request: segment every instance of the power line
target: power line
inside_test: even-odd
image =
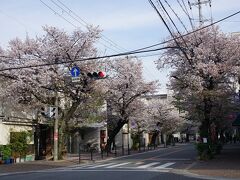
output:
[[[208,21],[205,19],[203,19],[202,10],[202,4],[212,3],[211,2],[210,0],[202,0],[204,1],[200,0],[196,0],[198,1],[194,3],[191,3],[189,2],[190,7],[191,5],[198,6],[199,16],[199,26],[201,27],[203,25],[204,21]]]
[[[81,24],[83,24],[85,27],[89,25],[87,22],[74,12],[72,10],[59,0],[57,0],[61,5],[69,11],[69,12],[66,11],[55,2],[52,0],[51,1],[62,10],[68,14],[73,18]],[[127,49],[123,48],[115,43],[113,41],[102,34],[100,34],[104,37],[102,39],[106,41],[107,43],[107,41],[112,45],[121,50],[122,49],[126,50]],[[144,56],[137,56],[140,57],[149,57],[153,55],[146,55]],[[79,19],[77,19],[74,17],[72,17],[70,13],[71,13],[77,17]],[[148,72],[149,73],[152,75],[150,70],[146,69]],[[80,20],[81,22],[78,21]],[[121,48],[118,48],[119,47]]]
[[[194,20],[193,12],[190,1],[188,0],[188,4],[191,12],[192,20]],[[195,28],[195,25],[194,26]]]
[[[53,0],[51,0],[52,2],[53,3],[58,7],[64,12],[65,12],[71,17],[78,22],[88,29],[89,24],[82,18],[68,7],[61,1],[60,0],[56,0],[63,6],[61,6]],[[105,42],[111,44],[109,45],[113,46],[119,50],[122,51],[122,50],[127,51],[129,51],[120,46],[107,37],[103,34],[101,32],[102,37],[101,39],[105,41]],[[147,72],[148,70],[151,75],[151,70],[150,72],[147,68]],[[73,14],[74,16],[70,15]],[[148,57],[147,55],[146,57]]]
[[[177,31],[181,38],[186,47],[187,47],[187,43],[185,41],[183,37],[182,39],[182,36],[179,30],[178,29],[178,28],[173,20],[169,14],[161,1],[162,0],[158,0],[164,11],[167,15],[170,20]]]
[[[181,0],[182,3],[184,7],[183,9],[182,7],[183,11],[184,11],[185,8],[185,10],[187,15],[188,14],[189,15],[186,5],[184,1],[185,0]],[[180,5],[182,4],[180,3],[179,0],[177,0]]]
[[[170,21],[167,16],[165,12],[164,11],[164,10],[160,4],[160,2],[158,1],[156,1],[157,4],[159,9],[160,9],[162,13],[162,17],[163,15],[166,22],[168,25],[169,29],[173,32],[174,32],[174,30],[172,26],[171,25]]]
[[[221,19],[219,19],[219,20],[207,25],[194,30],[188,33],[182,35],[182,37],[185,37],[189,35],[193,34],[197,32],[212,26],[226,20],[227,19],[231,18],[231,17],[235,16],[240,13],[240,11],[238,11],[236,12],[231,14]],[[179,36],[174,38],[173,38],[166,41],[160,42],[161,43],[156,43],[152,45],[151,45],[141,48],[131,51],[130,52],[138,51],[151,48],[157,46],[162,45],[168,43],[172,41],[174,41],[174,39],[177,39],[182,38]]]
[[[240,21],[236,20],[237,21],[224,21],[224,23],[239,23]]]
[[[179,5],[183,11],[187,16],[189,20],[190,24],[192,28],[192,30],[194,30],[194,26],[192,22],[192,20],[189,14],[185,3],[184,0],[182,0],[183,6],[182,5],[179,0],[177,0],[177,1]],[[196,41],[197,43],[197,38],[195,34],[196,33],[193,34]]]
[[[188,61],[189,61],[189,59],[186,53],[181,47],[177,40],[178,39],[174,39],[174,36],[166,22],[163,17],[158,10],[155,5],[152,1],[153,0],[149,0],[149,2],[157,13],[163,22],[170,34],[174,40],[174,41],[181,51]],[[165,9],[161,2],[160,0],[159,1],[159,2],[163,8],[164,9]],[[165,10],[163,11],[167,12]],[[179,37],[182,38],[182,36]]]
[[[185,34],[183,35],[182,36],[183,37],[187,36],[191,34],[195,34],[194,33],[209,27],[219,23],[236,15],[240,13],[240,11],[238,11],[225,17],[208,25],[201,27],[200,27],[197,29],[193,29],[193,31]],[[141,51],[142,50],[151,48],[157,46],[165,44],[170,42],[174,40],[175,39],[177,39],[182,38],[180,36],[178,37],[177,37],[170,39],[169,40],[158,43],[141,48],[130,51],[129,52]],[[190,4],[189,0],[188,3]],[[192,9],[191,6],[190,9]],[[191,20],[190,16],[189,17]]]
[[[185,25],[178,15],[171,6],[166,0],[164,0],[165,2],[174,14],[180,22],[186,31],[187,33],[188,31]]]
[[[194,26],[192,22],[192,18],[190,16],[185,3],[184,0],[182,0],[183,6],[182,5],[179,0],[177,0],[177,1],[179,5],[183,11],[187,16],[189,20],[190,24],[192,28],[192,30],[194,30]]]
[[[135,56],[138,58],[145,57],[149,57],[158,56],[162,54],[160,53],[154,53],[145,55]]]
[[[80,28],[74,24],[63,16],[57,12],[52,8],[41,0],[40,0],[44,5],[52,11],[53,11],[55,15],[57,15],[64,20],[73,26],[73,27],[78,28]],[[112,50],[113,51],[117,53],[119,53],[119,51],[117,51],[114,49],[108,46],[101,42],[98,42],[107,48]]]
[[[213,21],[213,17],[212,8],[212,4],[211,0],[209,0],[209,4],[210,12],[211,20],[211,24]]]
[[[122,53],[110,55],[95,57],[86,58],[73,60],[61,62],[48,63],[35,65],[24,66],[8,68],[0,69],[0,72],[9,70],[24,69],[29,68],[40,67],[54,65],[65,64],[84,61],[89,61],[98,59],[102,59],[115,57],[124,56],[135,54],[145,53],[148,52],[152,52],[167,49],[174,48],[178,48],[180,47],[171,46],[167,46],[165,47],[159,48],[147,50],[138,51],[132,52]]]
[[[71,17],[78,22],[84,26],[88,29],[89,24],[82,18],[78,15],[72,10],[68,7],[62,2],[60,0],[56,0],[62,5],[62,7],[53,0],[51,0],[52,2],[53,3],[63,11],[65,12]],[[108,43],[112,46],[113,46],[119,50],[126,50],[126,49],[120,46],[116,43],[114,42],[103,34],[101,32],[102,37],[102,41],[103,40]],[[66,9],[69,11],[64,10]],[[70,15],[72,14],[75,16]],[[75,18],[76,17],[78,18]]]
[[[85,58],[73,61],[63,62],[55,63],[56,64],[65,64],[74,62],[79,61],[84,61],[100,59],[109,58],[113,57],[124,56],[133,54],[137,54],[162,50],[170,48],[178,48],[176,47],[164,47],[155,49],[145,50],[153,47],[165,44],[177,39],[182,38],[180,37],[176,37],[169,40],[158,43],[148,46],[134,50],[128,52],[116,54],[106,56],[102,56],[89,58]],[[191,32],[187,33],[181,36],[183,37],[187,36],[199,31],[207,28],[214,25],[219,23],[234,16],[235,16],[240,13],[240,11],[235,12],[223,18],[208,25],[202,27]],[[9,70],[18,69],[28,68],[45,66],[54,65],[54,63],[50,63],[46,64],[34,65],[31,66],[17,67],[0,69],[0,71],[5,71]],[[0,56],[1,57],[8,58],[12,58],[10,57]]]
[[[73,11],[63,3],[59,0],[56,0],[61,4],[65,7],[65,8],[69,10],[69,12],[73,13],[76,17],[78,17],[81,21],[87,25],[88,25],[88,23]],[[117,46],[121,47],[120,46],[119,45],[107,37],[102,34],[102,36],[103,36],[109,41]],[[122,48],[125,49],[122,47],[120,48]]]
[[[54,12],[54,14],[59,16],[59,17],[63,19],[70,24],[76,28],[79,28],[71,22],[65,18],[60,14],[58,13],[44,2],[41,0],[39,1],[52,11]]]

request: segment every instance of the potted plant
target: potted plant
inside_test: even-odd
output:
[[[12,151],[12,156],[13,158],[15,163],[19,163],[20,161],[20,153],[15,151]]]
[[[24,131],[22,132],[12,132],[11,135],[10,143],[12,148],[12,154],[16,162],[18,162],[19,159],[19,162],[24,162],[26,158],[26,155],[28,151],[28,144],[27,140],[30,134],[29,132]]]
[[[3,147],[4,149],[3,145],[0,145],[0,164],[4,164],[3,155]]]
[[[11,162],[10,158],[11,160],[11,146],[9,145],[4,145],[3,147],[2,156],[5,164],[10,164]]]

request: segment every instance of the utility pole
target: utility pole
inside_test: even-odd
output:
[[[130,139],[130,132],[129,121],[128,119],[127,129],[128,127],[127,131],[128,137],[128,155],[130,155],[130,141],[129,143]]]
[[[199,27],[201,27],[205,21],[209,21],[208,20],[203,18],[202,11],[202,5],[204,4],[208,4],[208,2],[211,8],[211,0],[202,0],[204,1],[200,0],[196,0],[198,1],[194,3],[190,3],[188,0],[188,3],[190,7],[191,10],[193,8],[190,6],[196,6],[198,7],[199,21]]]
[[[58,113],[57,113],[54,119],[54,147],[53,160],[56,161],[58,160],[58,139],[59,141],[58,126],[59,121],[58,117]],[[56,97],[55,102],[55,107],[58,108],[58,93],[56,89],[55,94],[55,99]]]

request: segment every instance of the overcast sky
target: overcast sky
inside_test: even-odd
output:
[[[3,48],[7,47],[8,41],[16,37],[25,38],[26,34],[32,37],[43,34],[42,26],[47,25],[59,27],[69,32],[79,27],[85,30],[84,23],[92,24],[101,28],[104,38],[110,39],[119,46],[116,50],[115,45],[107,43],[106,39],[101,40],[98,46],[104,54],[113,54],[120,51],[136,49],[160,42],[167,38],[169,34],[157,15],[147,0],[60,0],[29,0],[0,0],[0,20],[1,24],[0,33],[0,44]],[[205,19],[210,19],[212,13],[213,21],[217,20],[240,10],[240,0],[212,0],[212,8],[207,5],[202,5],[202,11]],[[159,56],[153,56],[149,57],[141,57],[144,65],[144,77],[148,80],[154,80],[158,79],[162,85],[160,92],[165,94],[167,91],[165,85],[168,79],[167,74],[168,70],[158,71],[154,62]],[[198,27],[198,9],[193,6],[191,11],[186,0],[168,0],[169,3],[190,31],[191,27],[186,15],[181,8],[178,2],[185,2],[188,12],[195,19],[194,24]],[[240,31],[240,15],[239,15],[219,24],[223,32],[229,33]],[[169,13],[177,24],[180,30],[184,31],[183,27],[172,13]],[[58,7],[54,2],[63,8],[63,4],[70,9],[65,11]],[[192,4],[194,0],[189,0]],[[171,11],[168,7],[168,11]]]

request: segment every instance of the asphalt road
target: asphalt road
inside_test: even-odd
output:
[[[189,145],[178,146],[178,147],[167,148],[149,152],[144,152],[140,154],[131,155],[111,160],[103,161],[96,163],[77,165],[72,166],[40,171],[36,172],[31,172],[20,174],[13,174],[4,176],[0,176],[0,180],[48,180],[70,180],[74,179],[89,180],[151,180],[157,180],[161,179],[166,180],[188,180],[192,179],[195,180],[200,178],[191,177],[187,174],[181,173],[176,174],[176,172],[182,172],[189,167],[195,162],[196,154],[193,145],[189,144]]]

